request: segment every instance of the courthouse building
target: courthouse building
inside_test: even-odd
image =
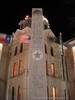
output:
[[[7,50],[6,49],[6,54],[10,51],[9,54],[10,59],[8,61],[9,65],[3,66],[4,67],[8,69],[8,71],[4,70],[4,74],[5,73],[8,75],[3,75],[3,73],[0,73],[0,75],[5,76],[7,80],[7,84],[5,90],[5,94],[6,99],[0,99],[3,100],[75,100],[75,58],[75,39],[70,40],[64,43],[63,44],[65,46],[62,46],[62,40],[60,41],[61,43],[59,43],[59,40],[57,40],[56,36],[55,36],[50,27],[47,19],[42,17],[42,21],[41,23],[42,9],[33,9],[32,12],[32,18],[31,18],[28,16],[23,20],[19,22],[20,28],[21,29],[17,29],[15,33],[13,35],[13,42],[10,47],[10,50]],[[40,49],[41,47],[41,44],[40,47],[37,42],[36,44],[36,39],[40,39],[43,34],[44,39],[42,39],[44,45],[42,45],[43,48],[44,46],[44,50]],[[21,43],[20,38],[23,35],[25,35],[29,37],[29,38],[26,37],[27,40],[22,42]],[[34,33],[38,36],[33,38],[32,34]],[[33,40],[36,37],[34,45],[32,44]],[[43,24],[43,31],[39,31],[42,30],[42,22]],[[35,21],[36,24],[38,24],[33,27]],[[2,98],[1,90],[0,93],[0,94]],[[41,35],[37,35],[38,32]],[[62,36],[60,34],[61,40],[62,38]],[[33,51],[35,47],[35,51],[33,52]],[[29,56],[32,55],[32,58]],[[44,62],[41,60],[44,59]],[[9,46],[8,44],[7,49]],[[40,22],[40,24],[37,23]],[[29,40],[30,42],[30,43],[28,42]],[[36,20],[34,19],[37,18]],[[40,79],[40,83],[39,81]],[[1,81],[0,83],[1,85]]]

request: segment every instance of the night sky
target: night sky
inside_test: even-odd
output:
[[[43,9],[43,13],[45,17],[49,20],[50,27],[52,31],[53,31],[57,38],[59,37],[59,33],[61,32],[63,36],[63,41],[66,41],[74,37],[75,37],[75,1],[73,0],[10,0],[10,2],[7,0],[2,0],[2,3],[0,0],[0,33],[12,34],[12,32],[15,32],[18,27],[19,29],[19,27],[18,23],[22,20],[23,20],[26,15],[29,15],[31,17],[32,8],[41,8]]]

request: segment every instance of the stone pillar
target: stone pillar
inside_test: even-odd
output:
[[[28,88],[28,100],[47,100],[47,82],[46,71],[45,60],[45,56],[44,41],[44,33],[42,16],[43,16],[42,13],[43,13],[41,8],[33,8],[32,11],[32,16],[31,31],[31,42],[30,46],[29,61],[29,66],[28,64],[29,73]]]

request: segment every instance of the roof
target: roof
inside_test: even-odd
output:
[[[70,46],[71,47],[75,46],[75,37],[63,43],[65,46]]]

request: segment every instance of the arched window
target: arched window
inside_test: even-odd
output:
[[[13,72],[13,76],[16,76],[16,63],[14,63]]]
[[[14,55],[18,54],[17,53],[17,47],[15,47],[15,51]]]
[[[56,87],[53,87],[53,100],[56,100]]]
[[[23,50],[23,43],[21,43],[20,46],[20,54]]]
[[[12,100],[14,100],[14,87],[12,87]]]
[[[18,91],[17,100],[21,100],[21,89],[19,85],[18,87]]]
[[[45,43],[45,53],[47,53],[47,47]]]
[[[53,63],[51,65],[52,76],[55,77],[55,67]]]
[[[51,56],[54,56],[53,48],[51,46]]]
[[[22,74],[22,60],[20,60],[19,63],[19,74]]]

